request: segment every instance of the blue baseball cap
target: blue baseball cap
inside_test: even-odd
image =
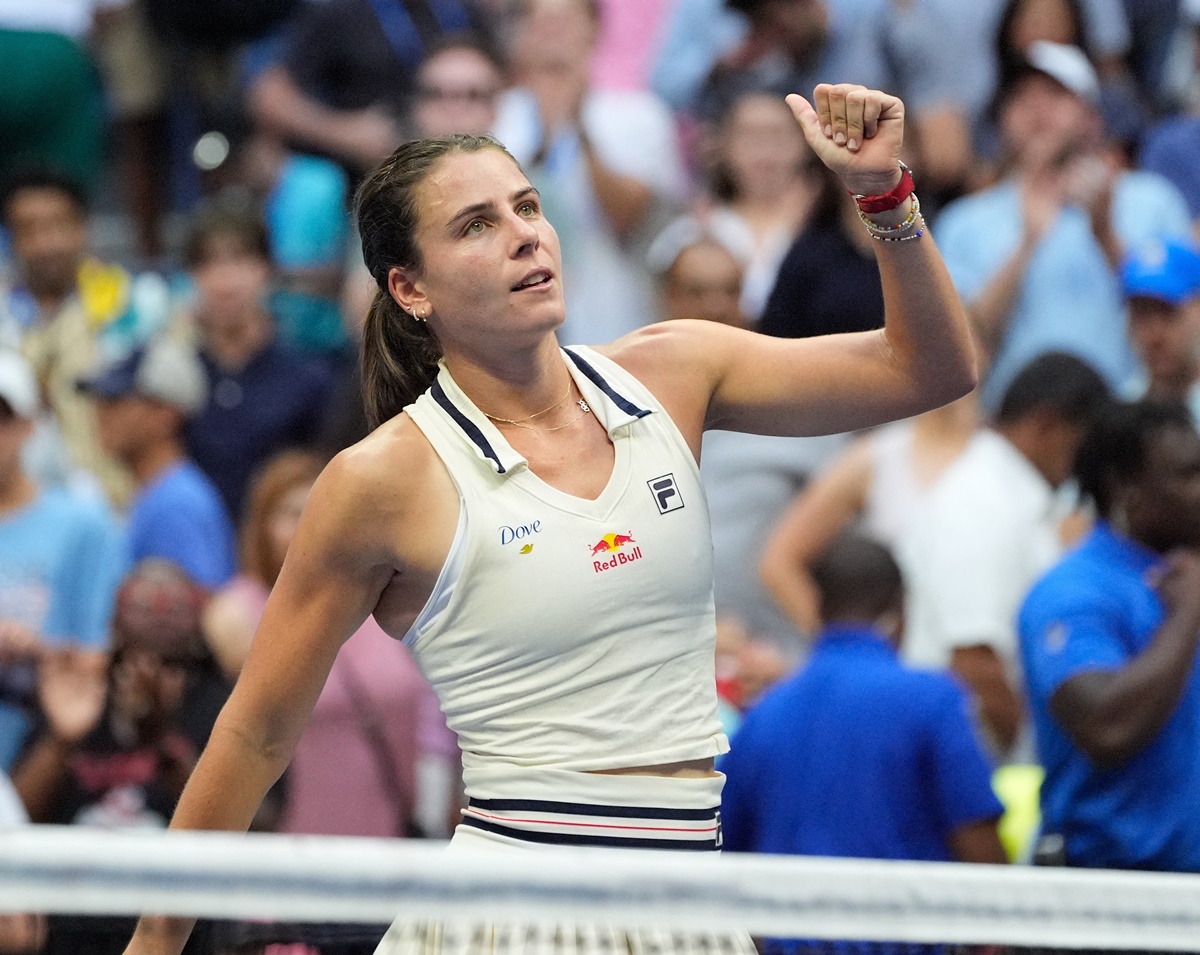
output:
[[[1126,297],[1142,297],[1156,299],[1178,307],[1200,294],[1200,251],[1193,245],[1177,239],[1160,238],[1146,242],[1134,248],[1123,261],[1121,278]]]

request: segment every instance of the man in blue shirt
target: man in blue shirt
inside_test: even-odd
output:
[[[79,384],[96,399],[100,437],[104,447],[130,467],[138,486],[130,508],[128,533],[129,557],[133,565],[150,556],[169,560],[184,570],[197,584],[212,591],[234,575],[236,564],[233,526],[218,492],[209,478],[185,455],[182,440],[184,422],[201,409],[208,395],[203,365],[191,350],[172,340],[161,337]]]
[[[1062,836],[1069,865],[1200,872],[1200,681],[1195,660],[1200,634],[1200,438],[1184,405],[1145,402],[1115,407],[1093,428],[1075,464],[1080,488],[1093,499],[1100,519],[1090,536],[1034,586],[1020,613],[1019,630],[1031,709],[1046,775],[1042,790],[1044,829]]]
[[[806,666],[772,691],[748,714],[720,768],[727,776],[722,805],[724,847],[733,851],[938,861],[1006,862],[995,825],[1003,810],[990,785],[990,770],[972,726],[967,696],[948,675],[907,669],[896,659],[904,612],[901,573],[886,548],[862,537],[845,536],[836,541],[813,567],[825,627]]]
[[[38,406],[38,393],[32,370],[16,352],[0,349],[0,772],[11,767],[33,725],[37,661],[47,653],[70,647],[102,668],[115,596],[124,565],[120,538],[115,523],[102,504],[59,489],[40,489],[21,471],[21,449],[32,433]]]

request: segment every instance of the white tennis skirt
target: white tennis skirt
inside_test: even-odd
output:
[[[718,852],[722,843],[719,810],[723,776],[691,778],[595,774],[561,770],[491,767],[469,773],[466,779],[470,800],[448,850],[554,851],[560,847],[646,848],[706,852]],[[509,923],[449,924],[402,917],[393,924],[377,948],[376,955],[755,955],[756,949],[748,934],[683,933],[653,930],[627,930],[612,925],[539,923]]]

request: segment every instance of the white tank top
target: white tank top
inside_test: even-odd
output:
[[[473,780],[498,764],[584,771],[665,763],[716,756],[729,750],[717,716],[714,663],[715,637],[711,532],[698,467],[682,435],[649,391],[628,372],[590,349],[578,347],[562,353],[578,389],[608,433],[616,454],[611,479],[595,502],[574,497],[545,484],[457,386],[444,365],[435,384],[406,410],[434,447],[458,487],[462,505],[456,542],[426,607],[405,640],[437,694],[448,723],[459,737],[468,794]]]

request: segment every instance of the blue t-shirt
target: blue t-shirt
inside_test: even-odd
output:
[[[1045,830],[1063,835],[1071,863],[1084,866],[1200,871],[1200,679],[1195,665],[1174,713],[1150,744],[1118,768],[1098,770],[1049,713],[1049,699],[1069,679],[1086,671],[1122,669],[1149,645],[1165,617],[1164,607],[1145,576],[1161,558],[1100,522],[1084,542],[1044,576],[1029,594],[1019,616],[1020,643],[1040,759],[1046,772],[1041,794]]]
[[[202,353],[209,383],[209,399],[206,408],[189,422],[186,436],[189,455],[217,486],[230,514],[237,520],[254,471],[267,459],[286,448],[312,445],[318,437],[330,389],[330,375],[327,367],[273,341],[237,373],[226,372]]]
[[[38,634],[48,643],[77,643],[95,648],[107,645],[116,591],[125,569],[123,541],[115,521],[102,504],[61,489],[40,490],[33,502],[0,518],[0,621],[14,621]],[[34,677],[31,667],[0,667],[0,768],[8,769],[18,754],[30,727],[25,704],[32,700]]]
[[[1027,268],[1001,347],[985,382],[981,397],[986,407],[995,409],[1013,378],[1032,360],[1049,351],[1066,351],[1088,362],[1102,375],[1114,391],[1122,391],[1136,370],[1136,361],[1127,336],[1125,302],[1117,273],[1111,268],[1093,234],[1086,211],[1068,205],[1044,235]],[[974,302],[1016,252],[1023,232],[1022,202],[1017,182],[1011,180],[949,204],[935,222],[938,242],[957,291],[966,303]],[[1112,203],[1112,228],[1126,249],[1156,236],[1189,237],[1191,228],[1186,203],[1170,182],[1149,172],[1128,172],[1118,179]]]
[[[948,838],[959,826],[999,818],[1003,809],[990,786],[991,771],[972,726],[966,694],[948,675],[904,668],[888,641],[868,628],[832,627],[821,633],[808,664],[773,690],[747,715],[720,767],[727,777],[722,802],[724,847],[732,851],[934,861],[950,861]]]
[[[133,563],[152,557],[170,560],[179,566],[198,584],[211,590],[220,586],[235,574],[236,558],[234,530],[217,489],[205,474],[190,461],[181,461],[169,466],[134,497],[129,516],[129,553]]]

